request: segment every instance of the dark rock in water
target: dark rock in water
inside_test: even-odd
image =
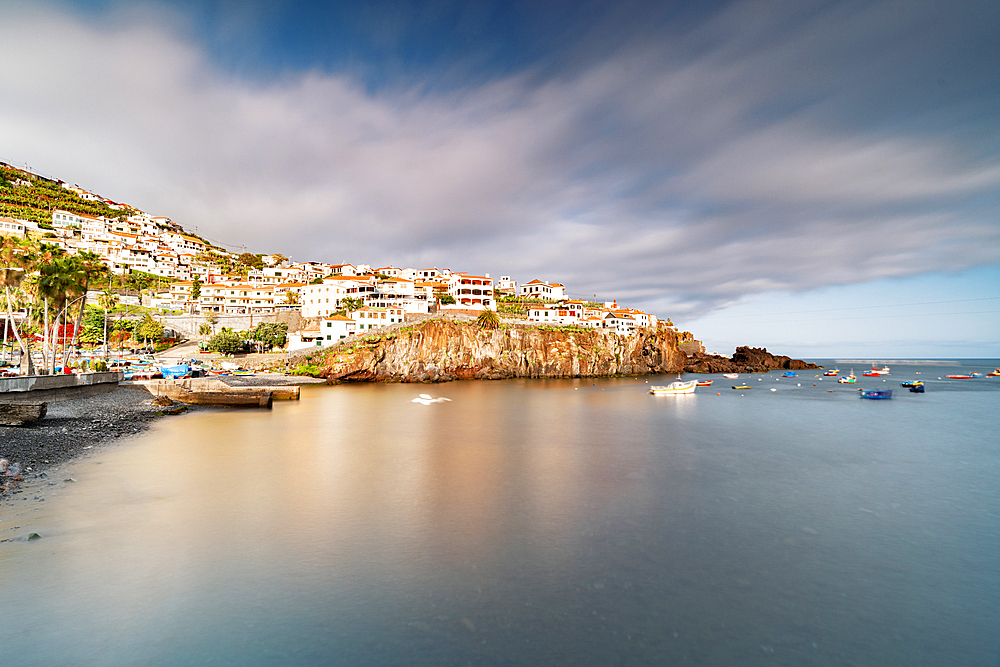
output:
[[[47,413],[47,402],[41,402],[39,403],[0,403],[0,425],[11,426],[18,426],[37,421],[45,417]]]
[[[764,348],[755,348],[742,346],[737,348],[731,359],[718,355],[696,354],[689,358],[684,368],[684,372],[711,373],[753,373],[779,369],[784,370],[806,370],[817,369],[822,367],[804,361],[791,359],[790,357],[772,355]]]
[[[28,541],[31,541],[41,539],[41,535],[38,535],[40,534],[32,532],[27,538]]]

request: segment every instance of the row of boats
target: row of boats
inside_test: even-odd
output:
[[[111,370],[122,370],[124,380],[177,379],[213,376],[254,376],[255,371],[241,367],[237,364],[230,362],[222,362],[219,367],[208,366],[194,359],[184,363],[169,365],[157,363],[151,358],[117,360],[110,366]]]
[[[655,395],[687,394],[694,393],[697,386],[707,387],[712,385],[713,380],[696,380],[684,381],[679,375],[677,380],[667,385],[655,385],[650,387],[649,393]],[[858,388],[860,398],[879,400],[892,398],[893,391],[889,389],[868,389]],[[993,372],[986,374],[975,372],[964,375],[947,375],[951,379],[969,379],[985,377],[985,375],[1000,377],[1000,368],[996,368]],[[908,388],[911,393],[925,393],[925,386],[922,380],[916,380],[902,382],[901,387]],[[877,377],[889,374],[891,369],[887,366],[878,369],[873,365],[871,369],[862,373],[866,377]],[[857,379],[852,368],[850,374],[839,377],[837,381],[842,384],[855,384]],[[835,377],[840,375],[840,369],[830,369],[823,373],[824,376]],[[733,390],[741,390],[752,389],[751,384],[732,385]],[[793,378],[798,376],[795,372],[788,371],[781,375],[786,378]],[[725,379],[737,379],[739,374],[722,374]]]

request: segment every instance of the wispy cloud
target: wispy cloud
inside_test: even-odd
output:
[[[764,290],[794,290],[1000,262],[999,171],[997,148],[973,140],[989,130],[988,121],[969,111],[977,102],[957,63],[937,66],[953,92],[904,90],[914,71],[907,58],[922,66],[950,42],[921,46],[919,29],[937,15],[933,5],[790,5],[764,11],[758,3],[736,3],[660,43],[650,37],[563,73],[531,71],[432,94],[418,81],[371,91],[347,73],[291,72],[265,82],[243,79],[220,68],[184,28],[184,16],[151,5],[108,24],[53,7],[12,5],[0,26],[0,41],[18,64],[0,69],[0,154],[173,219],[214,239],[301,258],[447,266],[561,280],[579,295],[598,294],[672,312],[723,305]],[[905,9],[895,25],[884,19]]]

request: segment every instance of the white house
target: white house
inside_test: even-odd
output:
[[[580,316],[580,311],[572,308],[567,308],[562,305],[557,305],[549,306],[531,306],[527,308],[527,319],[532,322],[557,325],[572,325],[578,323]]]
[[[321,338],[321,345],[328,346],[355,334],[357,324],[352,318],[343,316],[331,316],[322,319],[319,326]]]
[[[556,300],[563,300],[565,285],[558,283],[549,283],[536,279],[525,284],[521,288],[521,296],[532,298],[536,298]]]
[[[398,324],[404,322],[404,311],[400,308],[374,308],[366,306],[351,313],[351,318],[356,324],[356,334],[361,335],[371,330],[394,324]]]
[[[496,293],[498,296],[502,295],[517,296],[518,292],[518,283],[509,276],[501,276],[496,283]]]

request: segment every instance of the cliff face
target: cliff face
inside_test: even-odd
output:
[[[640,332],[628,337],[621,337],[605,331],[575,331],[514,327],[486,330],[470,323],[442,320],[431,320],[415,328],[385,334],[372,341],[358,340],[349,348],[332,352],[326,357],[323,375],[330,381],[373,381],[434,382],[458,379],[500,379],[520,377],[582,377],[680,372],[687,361],[686,355],[679,350],[675,334],[670,331]]]

